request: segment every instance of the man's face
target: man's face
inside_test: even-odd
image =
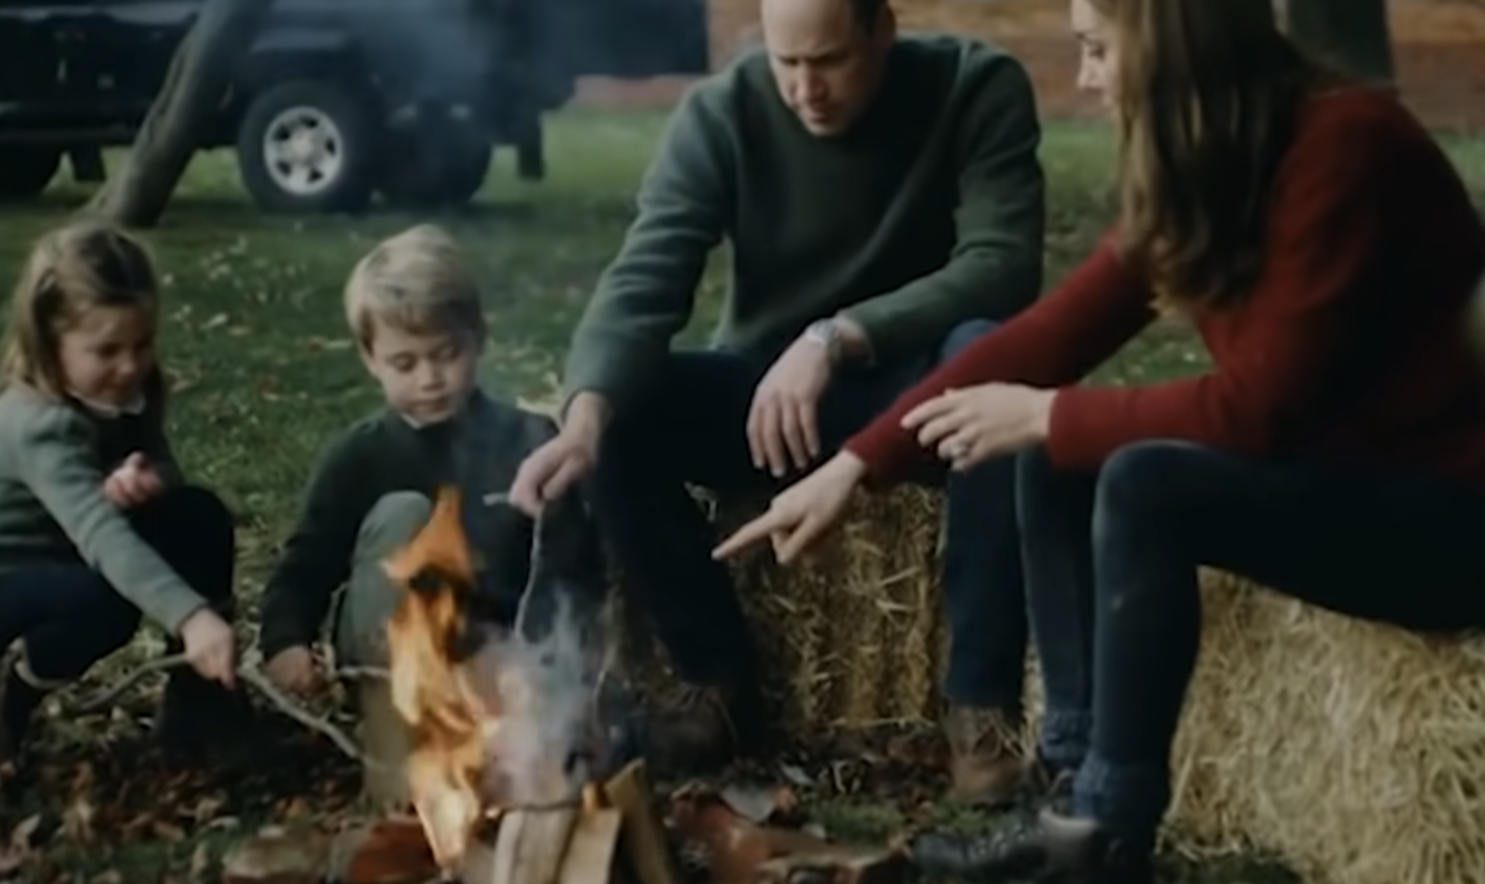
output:
[[[770,57],[772,70],[782,98],[810,133],[823,138],[846,132],[873,100],[879,88],[883,67],[896,35],[894,18],[887,7],[875,22],[860,22],[849,0],[762,0],[761,11],[762,32]]]

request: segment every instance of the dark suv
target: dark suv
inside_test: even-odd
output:
[[[364,208],[376,191],[393,204],[425,206],[466,201],[481,187],[494,147],[514,146],[521,176],[538,180],[543,174],[541,115],[569,101],[579,75],[631,78],[704,73],[708,66],[705,0],[276,0],[267,24],[232,73],[232,85],[202,137],[200,148],[236,147],[244,186],[259,206],[280,212],[353,211]],[[177,48],[206,0],[0,0],[0,196],[15,198],[39,194],[67,155],[80,180],[103,180],[102,147],[129,144],[162,83]]]

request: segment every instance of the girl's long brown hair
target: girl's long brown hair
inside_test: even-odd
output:
[[[1119,246],[1123,257],[1147,275],[1163,309],[1223,308],[1241,301],[1251,290],[1262,267],[1267,201],[1279,163],[1291,140],[1302,103],[1329,74],[1311,62],[1280,32],[1271,0],[1088,0],[1114,28],[1118,49],[1117,76],[1119,143]]]
[[[46,233],[35,244],[12,294],[0,370],[5,385],[23,384],[58,402],[69,396],[59,357],[59,337],[76,323],[86,310],[99,306],[127,306],[158,311],[159,285],[154,263],[142,243],[118,228],[92,220],[77,222]],[[145,394],[162,406],[166,386],[159,362],[145,381]]]

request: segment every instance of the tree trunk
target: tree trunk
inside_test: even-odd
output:
[[[225,96],[232,72],[251,45],[271,9],[273,0],[208,0],[175,54],[159,93],[152,104],[121,167],[95,195],[87,211],[126,226],[147,227],[157,224],[198,146],[202,127]]]
[[[1386,0],[1286,0],[1288,32],[1307,52],[1336,67],[1345,74],[1375,83],[1391,84],[1393,80],[1393,64]]]

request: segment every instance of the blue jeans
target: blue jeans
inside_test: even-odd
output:
[[[1335,612],[1426,632],[1457,632],[1485,624],[1485,493],[1435,478],[1332,462],[1263,462],[1184,442],[1151,440],[1120,449],[1094,474],[1055,471],[1041,449],[1019,456],[1017,487],[1030,610],[1047,699],[1039,752],[1050,768],[1074,771],[1073,808],[1140,851],[1150,849],[1170,799],[1169,758],[1183,701],[1196,661],[1201,629],[1197,566],[1217,567]]]
[[[645,610],[681,679],[697,685],[740,685],[758,677],[755,647],[726,567],[709,557],[718,537],[685,486],[691,482],[723,495],[765,492],[778,487],[772,477],[753,467],[744,429],[754,391],[773,360],[721,352],[674,352],[658,385],[609,427],[590,488],[594,514],[611,547],[628,598]],[[1014,460],[1006,458],[947,479],[947,517],[943,580],[952,645],[945,692],[954,703],[1020,709],[1027,627],[1014,504]],[[831,452],[940,362],[994,327],[987,320],[957,326],[938,351],[914,362],[843,372],[824,393],[817,413],[823,447]]]
[[[141,611],[116,591],[102,575],[81,563],[58,562],[23,565],[0,571],[0,650],[22,637],[28,665],[38,680],[57,685],[80,678],[94,663],[128,644],[140,627]],[[211,491],[189,486],[175,489],[131,511],[128,517],[137,534],[222,615],[230,619],[234,611],[235,527],[230,511]],[[172,652],[180,649],[178,638],[169,641]]]

